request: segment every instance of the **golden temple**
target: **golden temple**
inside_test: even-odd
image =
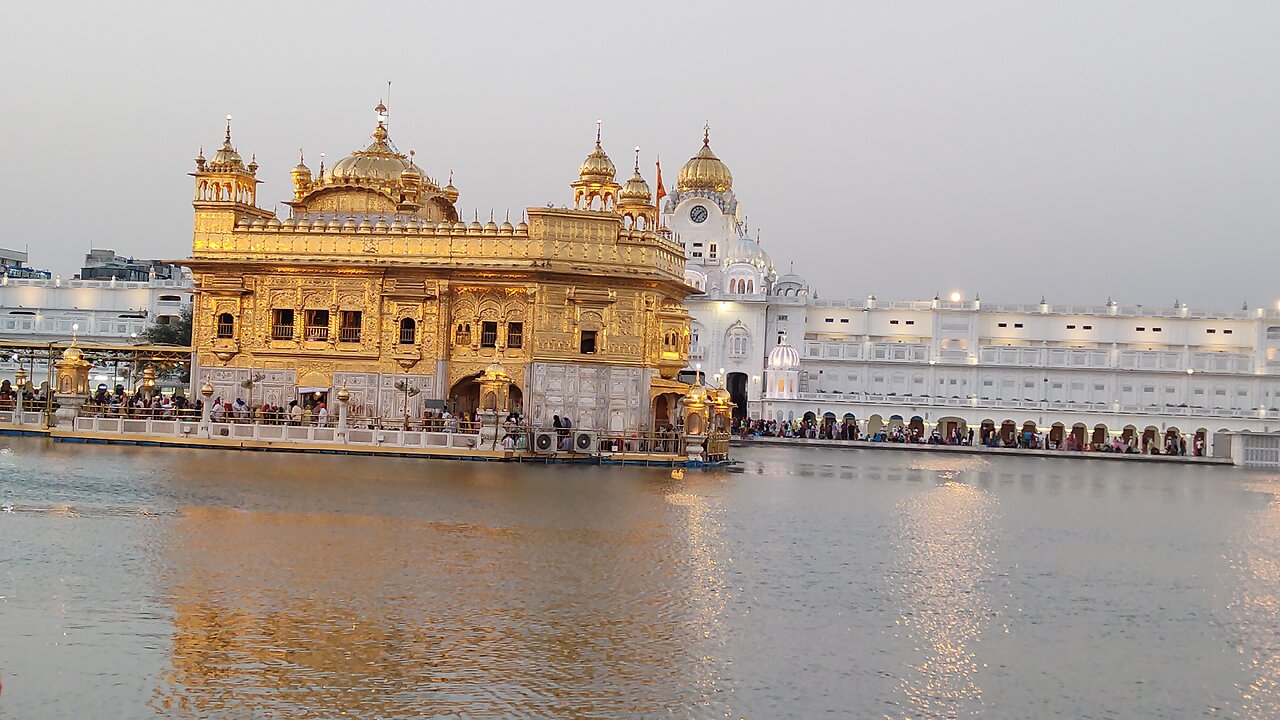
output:
[[[443,187],[418,165],[418,157],[398,151],[388,133],[385,107],[380,103],[371,145],[314,174],[301,158],[291,172],[293,191],[285,219],[257,205],[258,165],[244,162],[232,141],[229,117],[224,142],[212,159],[195,158],[193,257],[183,261],[195,273],[193,387],[208,382],[225,402],[241,396],[252,405],[315,401],[346,387],[352,416],[418,417],[427,406],[467,413],[478,406],[481,375],[496,365],[510,377],[510,410],[522,409],[531,424],[550,424],[553,415],[571,418],[577,427],[630,431],[670,422],[683,385],[673,380],[688,361],[690,318],[683,301],[694,290],[684,282],[684,250],[657,226],[658,210],[638,167],[624,186],[615,181],[615,166],[601,146],[600,133],[572,185],[572,208],[529,208],[519,224],[460,220],[451,175]]]

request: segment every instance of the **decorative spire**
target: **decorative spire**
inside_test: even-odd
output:
[[[225,143],[230,146],[231,140],[231,127],[232,115],[228,114],[226,117],[226,124]]]
[[[601,146],[602,119],[597,119],[596,147],[598,150]]]
[[[704,123],[704,147],[709,147],[709,121]]]
[[[635,146],[635,160],[634,169],[635,173],[639,174],[639,166],[640,146]]]
[[[303,148],[299,147],[299,165],[305,165],[305,160]]]

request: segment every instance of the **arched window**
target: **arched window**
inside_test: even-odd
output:
[[[457,326],[455,336],[455,345],[470,345],[471,341],[471,331],[469,323],[459,323]]]
[[[405,317],[400,321],[399,332],[399,344],[404,345],[411,345],[415,343],[416,339],[416,323],[414,319]]]
[[[234,319],[232,313],[222,313],[217,316],[216,338],[221,339],[231,339],[234,335]]]
[[[750,351],[750,337],[744,328],[740,327],[735,327],[729,331],[726,344],[728,353],[731,357],[738,358],[746,357]]]

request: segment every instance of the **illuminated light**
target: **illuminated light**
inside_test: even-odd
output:
[[[951,292],[950,298],[951,302],[960,302],[962,298],[962,294],[958,292]]]

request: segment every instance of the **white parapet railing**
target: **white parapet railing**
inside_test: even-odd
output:
[[[479,446],[480,434],[416,430],[349,428],[344,441],[336,425],[294,425],[243,423],[208,423],[206,432],[200,421],[190,420],[82,416],[75,419],[74,430],[81,433],[114,434],[142,439],[146,436],[162,438],[179,438],[252,441],[281,444],[351,446],[385,448],[473,450]]]
[[[45,413],[42,411],[24,411],[21,415],[20,422],[16,410],[5,410],[0,412],[0,423],[30,425],[33,429],[38,428],[43,428],[45,421]]]

